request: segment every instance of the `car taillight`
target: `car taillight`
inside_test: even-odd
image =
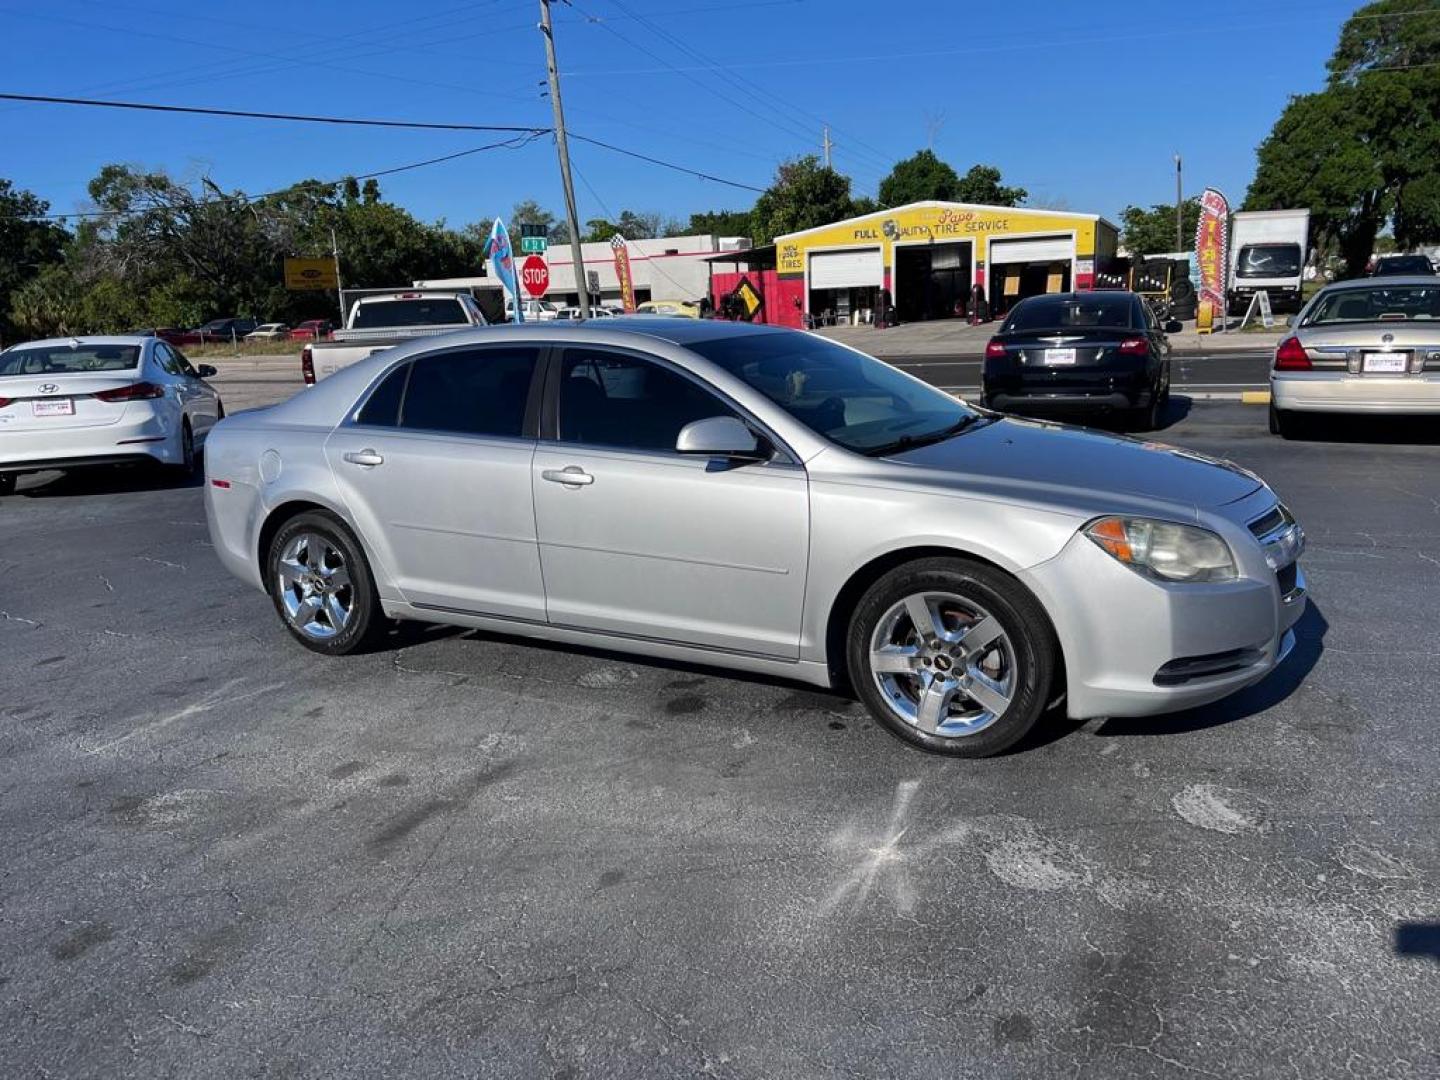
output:
[[[13,399],[6,398],[4,397],[0,397],[0,408],[3,408],[9,405]]]
[[[1149,352],[1148,342],[1142,338],[1122,340],[1118,348],[1119,355],[1145,357]]]
[[[302,348],[301,356],[303,381],[307,385],[314,385],[316,381],[314,370],[313,356],[311,346],[307,345]]]
[[[1275,370],[1285,370],[1294,371],[1311,370],[1313,366],[1307,352],[1296,336],[1291,336],[1284,339],[1277,347],[1274,366]]]
[[[996,339],[993,339],[987,343],[985,350],[985,359],[1004,359],[1007,355],[1007,351],[1004,345]]]
[[[112,389],[93,392],[92,396],[97,399],[108,402],[120,402],[149,399],[157,399],[164,396],[166,390],[161,386],[148,382],[143,381]]]

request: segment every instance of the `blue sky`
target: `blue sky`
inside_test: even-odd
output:
[[[1173,200],[1173,152],[1183,154],[1187,195],[1211,184],[1238,202],[1253,173],[1254,151],[1291,94],[1314,90],[1351,3],[1213,0],[1206,5],[1147,2],[748,0],[556,0],[554,10],[568,124],[578,132],[721,177],[764,187],[782,159],[819,150],[822,122],[831,124],[835,164],[870,195],[892,162],[928,144],[960,170],[985,161],[1031,192],[1031,203],[1116,216],[1122,206]],[[248,0],[0,0],[6,43],[0,90],[247,109],[474,123],[550,125],[537,0],[482,0],[397,4],[392,0]],[[329,179],[406,164],[492,142],[482,134],[353,129],[0,102],[0,174],[48,199],[57,213],[84,207],[86,183],[104,163],[128,162],[257,194],[308,176]],[[504,213],[523,197],[562,210],[554,144],[546,138],[518,150],[498,150],[382,179],[384,193],[422,218],[460,224]],[[749,207],[755,195],[574,143],[580,219],[654,209],[681,218],[695,210]]]

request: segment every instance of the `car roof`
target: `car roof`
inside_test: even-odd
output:
[[[34,340],[16,343],[4,351],[21,348],[67,346],[77,344],[81,346],[98,345],[131,345],[140,346],[153,339],[153,335],[128,334],[130,335],[85,335]]]
[[[1091,291],[1059,293],[1044,293],[1024,298],[1021,303],[1050,300],[1076,302],[1105,297],[1123,297],[1131,299],[1140,299],[1139,294],[1124,289],[1097,289]]]

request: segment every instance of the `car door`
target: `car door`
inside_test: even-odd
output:
[[[358,408],[326,441],[326,455],[347,507],[367,547],[410,603],[418,606],[544,622],[545,610],[529,478],[539,402],[531,393],[543,350],[537,345],[457,346],[424,354],[392,367]]]
[[[551,362],[543,438],[534,457],[532,483],[548,616],[551,624],[791,659],[798,654],[809,531],[808,485],[805,470],[781,448],[769,462],[744,464],[676,453],[676,437],[688,422],[715,416],[739,416],[755,429],[755,423],[692,376],[658,358],[618,349],[572,347],[557,351]]]
[[[217,392],[202,380],[195,368],[181,352],[163,342],[157,342],[155,348],[157,362],[171,375],[186,415],[191,418],[192,432],[201,441],[219,418],[219,397]]]

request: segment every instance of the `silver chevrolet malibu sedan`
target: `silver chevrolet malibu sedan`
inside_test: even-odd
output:
[[[269,594],[289,633],[314,652],[344,655],[376,644],[389,619],[445,623],[850,688],[895,735],[923,749],[970,758],[997,753],[1019,740],[1058,699],[1074,718],[1151,715],[1210,703],[1262,678],[1285,658],[1305,602],[1301,527],[1254,474],[1180,449],[980,411],[858,351],[812,334],[708,321],[631,318],[600,323],[497,326],[416,342],[375,355],[280,405],[223,420],[208,439],[206,505],[215,551],[234,574]]]

